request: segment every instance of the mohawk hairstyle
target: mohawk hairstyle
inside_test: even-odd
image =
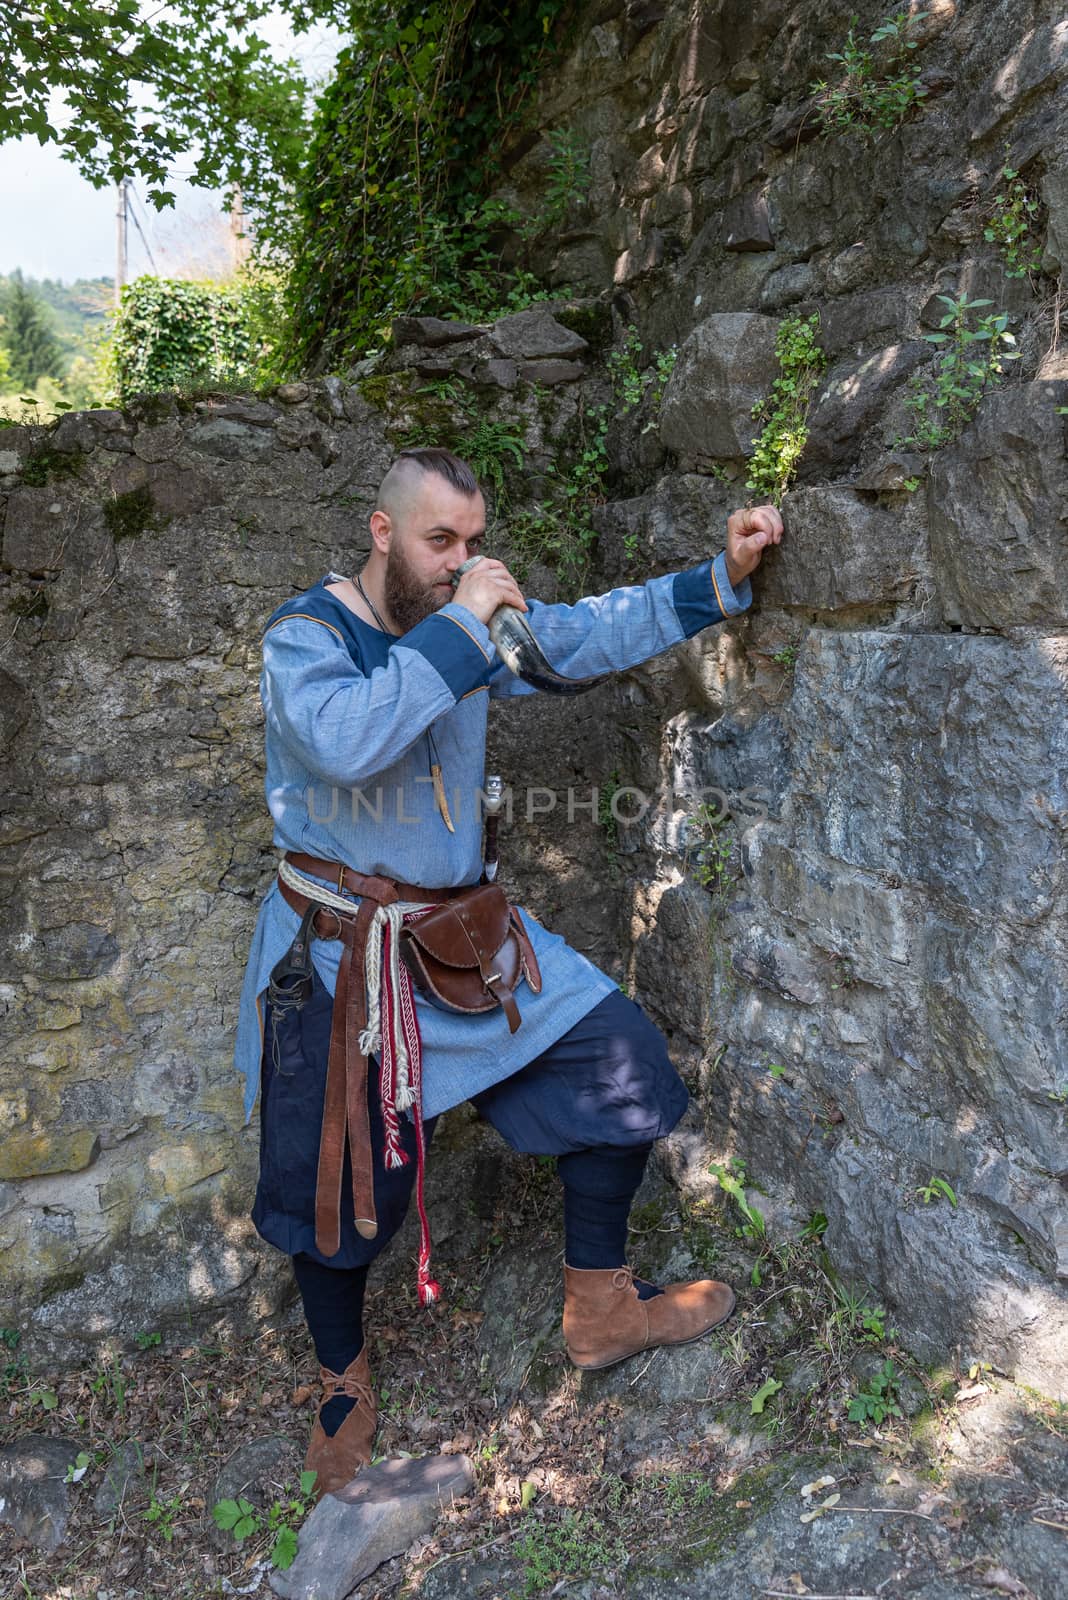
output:
[[[480,491],[474,472],[467,463],[445,447],[428,447],[407,448],[398,453],[387,472],[379,488],[376,508],[389,510],[394,491],[403,485],[406,490],[414,476],[424,473],[432,473],[442,478],[461,494],[472,496]]]

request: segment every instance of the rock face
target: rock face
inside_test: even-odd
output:
[[[713,315],[701,323],[682,345],[664,400],[661,422],[662,442],[680,454],[713,461],[747,456],[758,427],[751,418],[754,405],[764,398],[777,371],[775,343],[778,324],[774,319],[751,313]]]
[[[418,434],[462,439],[477,414],[518,432],[526,442],[498,552],[526,563],[528,592],[560,601],[571,534],[523,544],[552,487],[581,465],[595,408],[604,404],[608,465],[583,527],[597,531],[591,593],[695,565],[722,547],[725,516],[743,502],[754,407],[769,396],[781,312],[817,313],[827,360],[797,478],[783,502],[786,536],[755,572],[753,610],[565,705],[542,696],[495,707],[490,760],[516,784],[570,785],[587,809],[515,822],[507,839],[509,880],[521,900],[637,994],[695,1085],[695,1105],[665,1153],[681,1202],[710,1194],[709,1162],[738,1154],[786,1232],[822,1212],[831,1261],[882,1299],[904,1337],[925,1352],[993,1363],[1054,1394],[1068,1387],[1066,1304],[1068,640],[1064,340],[1051,337],[1052,279],[1013,279],[983,232],[1008,147],[1044,206],[1034,226],[1048,272],[1065,257],[1065,26],[1052,7],[930,5],[914,36],[928,97],[892,134],[822,131],[809,88],[844,42],[842,12],[826,3],[602,6],[530,106],[531,128],[575,127],[589,143],[590,188],[534,247],[534,268],[561,297],[484,323],[410,315],[360,378],[287,383],[274,394],[67,415],[53,430],[6,429],[1,442],[0,751],[5,764],[0,985],[0,1324],[24,1328],[24,1349],[57,1352],[178,1319],[258,1318],[277,1304],[290,1275],[247,1223],[257,1152],[229,1062],[242,962],[273,858],[262,790],[257,638],[271,609],[329,568],[353,569],[376,488],[397,444]],[[1021,354],[957,437],[933,452],[917,448],[910,391],[927,383],[942,294],[981,299],[1007,314]],[[517,1164],[447,1136],[434,1141],[453,1155],[430,1179],[453,1235],[491,1228],[490,1194],[514,1181]],[[629,408],[604,353],[633,325],[664,392]],[[545,204],[543,140],[512,149],[504,197],[534,218]],[[486,1325],[503,1393],[515,1382],[506,1308],[489,1306]],[[592,788],[648,795],[639,820],[607,826]],[[527,1297],[545,1351],[553,1338],[550,1300],[517,1269],[507,1293]],[[937,1176],[955,1196],[924,1199]]]

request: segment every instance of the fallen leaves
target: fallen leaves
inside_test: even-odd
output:
[[[812,1497],[827,1488],[833,1487],[837,1480],[832,1475],[825,1475],[804,1485],[801,1490],[801,1497],[810,1508],[800,1515],[800,1522],[806,1524],[818,1519],[827,1511],[833,1509],[841,1500],[841,1493],[835,1492],[816,1505],[812,1506]]]

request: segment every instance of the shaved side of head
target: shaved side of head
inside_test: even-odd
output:
[[[438,476],[464,495],[472,496],[479,492],[477,481],[470,467],[450,451],[439,447],[424,447],[402,451],[390,466],[378,489],[375,510],[388,513],[393,527],[402,529],[409,527],[422,499],[427,480],[432,476]]]

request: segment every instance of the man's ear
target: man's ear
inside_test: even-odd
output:
[[[381,510],[377,510],[372,513],[370,520],[370,530],[375,548],[383,554],[387,554],[389,550],[391,541],[391,520],[388,513]]]

